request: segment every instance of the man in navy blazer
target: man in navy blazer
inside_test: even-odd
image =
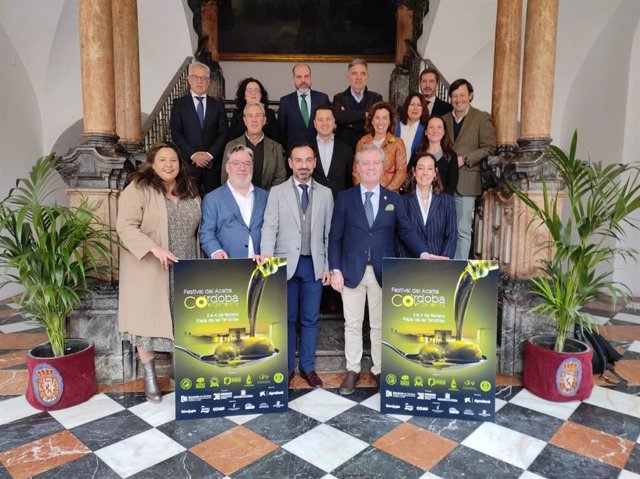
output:
[[[440,76],[438,71],[429,67],[421,71],[419,79],[420,91],[422,94],[429,111],[429,116],[442,116],[449,112],[453,109],[453,106],[449,103],[440,99],[436,95],[440,81]]]
[[[253,171],[253,151],[244,145],[235,145],[229,152],[225,167],[229,178],[223,186],[206,195],[202,204],[202,222],[199,233],[201,246],[209,258],[216,259],[239,258],[252,258],[260,253],[261,231],[268,194],[265,190],[253,186],[251,182]]]
[[[365,300],[368,300],[372,359],[372,372],[379,387],[381,364],[382,278],[382,258],[395,256],[394,241],[396,232],[415,256],[428,260],[429,255],[424,251],[423,246],[417,238],[406,213],[403,201],[399,195],[381,186],[379,182],[383,172],[384,152],[380,147],[370,143],[356,154],[357,169],[362,183],[339,194],[334,209],[329,237],[329,264],[332,287],[342,294],[345,323],[345,353],[347,365],[347,373],[340,387],[340,394],[345,395],[352,394],[360,375],[362,351],[362,328]]]
[[[313,123],[316,108],[320,106],[329,106],[329,99],[326,94],[315,90],[311,90],[312,82],[310,65],[300,63],[293,66],[293,79],[296,90],[288,95],[281,97],[278,115],[279,130],[282,136],[280,143],[285,146],[287,155],[289,155],[294,144],[302,142],[311,143],[315,140],[316,132]]]
[[[179,148],[183,159],[189,163],[190,174],[197,183],[202,196],[220,185],[221,165],[228,129],[226,113],[222,102],[206,94],[209,86],[210,78],[210,71],[208,66],[202,63],[196,62],[189,65],[189,71],[188,80],[190,88],[190,93],[174,100],[171,111],[170,122],[172,139]]]

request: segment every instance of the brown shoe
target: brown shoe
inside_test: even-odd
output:
[[[353,371],[347,371],[346,375],[339,389],[339,393],[344,396],[350,395],[354,393],[356,384],[360,378],[360,374]]]
[[[290,388],[292,387],[292,383],[295,376],[295,371],[290,373],[289,374],[288,383],[288,387]]]
[[[315,388],[319,388],[323,387],[323,381],[314,370],[308,372],[300,371],[300,375],[311,387]]]
[[[378,388],[380,387],[380,382],[381,376],[379,372],[378,374],[374,374],[374,379],[375,383]]]

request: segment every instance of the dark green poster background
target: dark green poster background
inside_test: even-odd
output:
[[[411,415],[488,421],[494,419],[497,327],[497,261],[430,261],[388,258],[383,262],[383,288],[381,412]]]
[[[286,269],[283,259],[276,258],[259,268],[251,259],[207,260],[182,260],[174,266],[175,371],[176,419],[188,419],[286,411],[288,407]],[[250,324],[251,310],[255,310],[255,329]]]

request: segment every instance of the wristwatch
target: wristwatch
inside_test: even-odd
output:
[[[465,155],[463,157],[463,163],[467,168],[470,167],[470,162],[469,158]]]
[[[331,269],[330,272],[331,275],[341,272],[341,270],[339,269]]]

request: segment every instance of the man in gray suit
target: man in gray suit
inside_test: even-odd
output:
[[[268,193],[264,190],[254,186],[251,182],[253,167],[253,151],[244,145],[236,145],[229,150],[225,163],[225,168],[229,179],[220,187],[207,194],[202,202],[202,221],[199,234],[201,246],[208,257],[214,259],[239,258],[251,258],[260,253],[261,231]]]
[[[254,166],[253,170],[252,183],[268,191],[274,186],[286,181],[287,177],[282,146],[278,143],[264,135],[263,130],[266,123],[266,116],[263,103],[254,103],[246,104],[243,114],[243,119],[247,129],[245,134],[228,142],[225,148],[224,158],[226,159],[228,151],[234,146],[239,144],[249,147],[253,152],[253,158]],[[223,162],[221,178],[222,182],[226,181],[227,173]]]
[[[283,256],[287,258],[288,326],[288,359],[289,383],[293,379],[295,367],[296,333],[296,322],[300,320],[300,375],[313,387],[322,387],[322,381],[315,371],[315,360],[318,329],[317,324],[323,287],[330,282],[327,254],[328,238],[333,208],[333,197],[330,189],[312,180],[312,176],[316,163],[315,151],[306,142],[293,145],[288,163],[294,174],[290,180],[271,189],[268,199],[262,231],[261,251],[262,257]]]

